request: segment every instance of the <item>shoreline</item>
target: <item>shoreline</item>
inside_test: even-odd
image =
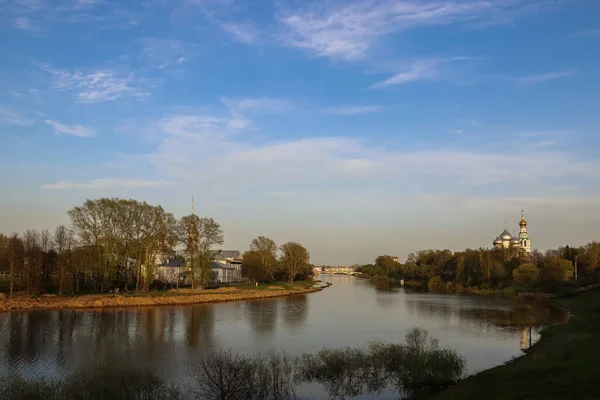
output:
[[[565,312],[569,318],[565,323],[549,325],[542,330],[540,339],[531,347],[523,351],[523,354],[510,360],[503,364],[471,375],[444,390],[417,397],[422,400],[436,400],[472,398],[500,399],[515,398],[534,400],[563,399],[567,398],[588,399],[600,398],[600,387],[593,385],[600,371],[600,367],[596,362],[600,352],[596,345],[600,324],[597,319],[600,314],[600,291],[579,294],[573,297],[557,299],[550,306]]]
[[[264,299],[319,292],[328,286],[301,288],[293,289],[273,289],[261,290],[228,288],[196,290],[192,292],[191,289],[182,289],[178,292],[152,292],[140,295],[110,294],[94,294],[72,297],[44,296],[35,297],[26,295],[22,295],[0,301],[0,313],[49,310],[73,310],[146,307],[152,306],[188,305]]]

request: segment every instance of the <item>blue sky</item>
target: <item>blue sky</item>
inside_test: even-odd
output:
[[[245,250],[254,236],[266,235],[281,243],[292,240],[304,243],[317,263],[366,263],[382,252],[401,256],[424,247],[459,249],[488,246],[505,225],[515,232],[522,208],[528,217],[533,246],[539,249],[600,239],[600,137],[600,3],[593,0],[526,0],[266,1],[200,0],[119,2],[96,0],[1,0],[0,5],[0,43],[4,54],[0,67],[0,231],[50,228],[69,221],[64,211],[88,198],[109,196],[130,197],[162,205],[178,217],[187,214],[194,194],[199,214],[214,217],[224,228],[227,247]]]

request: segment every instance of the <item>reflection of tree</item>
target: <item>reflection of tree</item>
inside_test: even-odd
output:
[[[253,300],[246,302],[246,315],[251,328],[257,333],[271,333],[275,329],[277,317],[277,299],[261,299],[259,300]]]
[[[189,349],[197,349],[200,343],[204,347],[212,346],[214,339],[214,305],[199,305],[197,306],[188,307],[185,311],[186,338]]]
[[[460,306],[455,304],[437,303],[422,301],[413,301],[407,298],[406,303],[407,308],[412,312],[425,317],[433,317],[437,319],[441,318],[447,320],[457,318],[461,321],[476,322],[502,327],[514,327],[512,330],[518,331],[517,327],[542,325],[563,323],[567,321],[568,317],[567,313],[555,308],[549,307],[523,307],[507,309],[502,309],[490,307],[479,307],[466,305]]]
[[[306,294],[301,294],[297,295],[291,296],[282,299],[281,303],[283,307],[283,319],[286,324],[292,327],[296,327],[302,325],[306,319],[308,311],[308,303]]]

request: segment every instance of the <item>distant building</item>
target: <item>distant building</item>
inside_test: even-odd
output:
[[[499,248],[520,248],[524,250],[529,255],[531,251],[531,244],[530,239],[527,233],[527,223],[522,213],[522,217],[519,223],[520,230],[519,234],[514,236],[509,233],[506,228],[500,235],[499,234],[493,242],[494,247]]]

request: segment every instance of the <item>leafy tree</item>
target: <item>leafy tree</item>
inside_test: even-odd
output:
[[[429,280],[428,285],[428,290],[433,293],[444,293],[445,291],[445,285],[441,277],[439,276],[434,276]]]
[[[287,275],[289,282],[292,283],[297,275],[309,264],[310,259],[310,255],[306,248],[300,244],[295,242],[288,242],[281,246],[280,249],[282,253],[282,256],[280,261]]]
[[[274,275],[277,264],[277,246],[274,240],[263,236],[259,236],[251,241],[250,250],[254,252],[259,256],[263,272],[265,276],[272,280],[274,279]]]
[[[512,273],[515,283],[524,286],[528,287],[532,287],[539,279],[541,272],[539,268],[535,267],[535,265],[531,263],[524,263],[517,268],[512,271]]]
[[[263,263],[261,255],[255,251],[248,251],[244,254],[242,264],[242,274],[246,277],[253,282],[257,282],[265,278],[265,273],[263,267]]]

